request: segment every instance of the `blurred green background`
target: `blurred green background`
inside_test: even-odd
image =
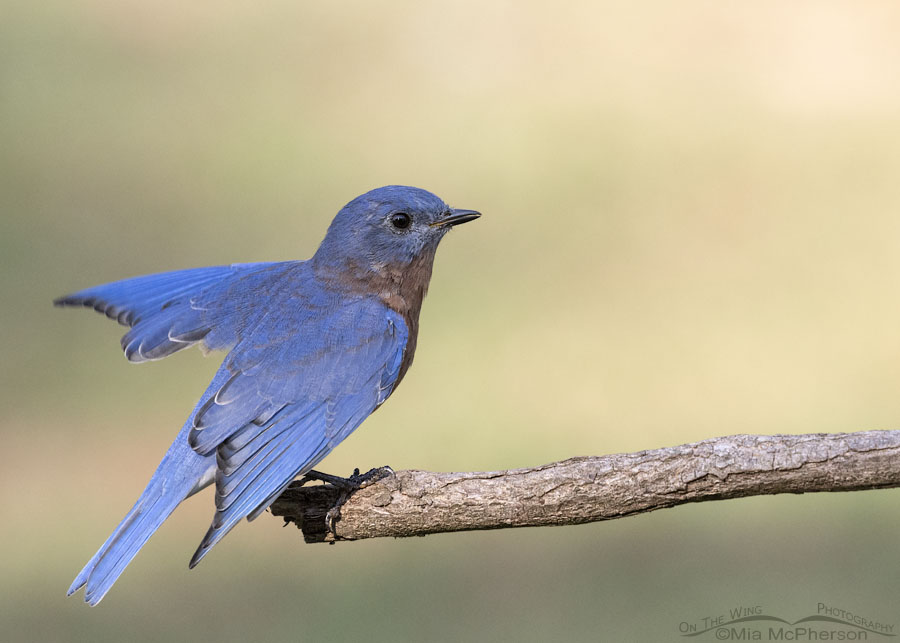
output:
[[[784,496],[702,504],[588,526],[442,535],[423,539],[312,546],[270,516],[238,528],[192,573],[185,565],[212,517],[209,494],[193,498],[152,539],[97,610],[63,595],[70,581],[131,506],[220,359],[190,350],[153,365],[129,366],[117,346],[123,329],[87,311],[53,310],[52,298],[83,287],[143,273],[211,264],[308,257],[339,207],[361,192],[390,182],[421,186],[485,216],[443,242],[424,312],[416,364],[392,401],[322,464],[327,472],[348,473],[355,465],[463,471],[528,466],[573,456],[639,450],[739,432],[808,432],[900,427],[900,5],[894,2],[458,2],[45,1],[3,0],[0,7],[0,297],[0,402],[2,410],[0,639],[7,641],[314,640],[676,640],[679,626],[745,603],[795,621],[825,602],[900,626],[899,491]]]

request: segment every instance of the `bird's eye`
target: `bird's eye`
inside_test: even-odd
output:
[[[393,227],[397,229],[402,230],[407,229],[411,223],[411,219],[409,215],[405,213],[400,212],[392,215],[390,220]]]

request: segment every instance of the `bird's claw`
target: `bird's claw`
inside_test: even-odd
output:
[[[349,478],[356,487],[357,490],[390,476],[394,474],[393,469],[389,466],[385,466],[373,468],[363,474],[359,474],[359,469],[354,469],[354,474]]]
[[[329,484],[340,489],[352,492],[358,490],[386,477],[393,475],[394,471],[390,466],[384,466],[371,469],[365,473],[360,474],[359,469],[355,468],[353,472],[349,477],[345,478],[312,470],[306,473],[300,481],[301,486],[312,481],[320,481],[324,483]]]
[[[325,519],[326,527],[327,531],[337,538],[336,529],[336,524],[339,519],[340,521],[341,513],[341,507],[344,502],[346,502],[347,497],[343,497],[343,491],[342,496],[339,498],[337,503],[326,512]]]
[[[389,465],[370,469],[361,475],[357,467],[348,478],[344,478],[312,470],[306,473],[299,483],[302,485],[311,481],[320,481],[333,486],[339,489],[339,495],[335,503],[328,511],[325,516],[326,529],[337,538],[336,525],[341,516],[341,508],[347,501],[353,493],[393,474],[393,470]]]

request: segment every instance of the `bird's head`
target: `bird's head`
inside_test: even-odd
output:
[[[372,190],[352,200],[335,216],[321,245],[313,258],[313,264],[316,269],[331,272],[351,272],[359,278],[367,273],[378,274],[403,272],[407,266],[427,264],[430,275],[430,265],[439,242],[452,227],[479,217],[480,213],[470,210],[453,209],[432,193],[418,188],[406,186],[387,186]]]

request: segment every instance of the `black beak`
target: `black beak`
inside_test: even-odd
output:
[[[434,223],[430,224],[433,227],[454,226],[474,220],[480,217],[481,213],[473,210],[459,209],[450,209],[450,215]]]

